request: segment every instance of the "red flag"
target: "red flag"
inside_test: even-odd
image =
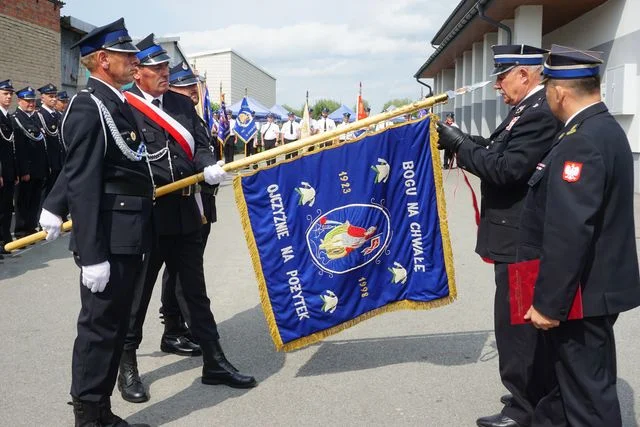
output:
[[[360,82],[360,89],[359,94],[357,100],[356,112],[357,114],[357,120],[360,120],[366,118],[367,116],[364,106],[362,98],[362,85]]]

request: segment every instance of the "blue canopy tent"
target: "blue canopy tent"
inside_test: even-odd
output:
[[[342,104],[338,109],[331,113],[330,113],[328,117],[333,120],[335,121],[333,122],[339,123],[343,121],[343,114],[346,112],[350,113],[350,117],[349,122],[353,122],[356,120],[356,116],[353,110],[352,110],[348,107],[346,105]]]
[[[247,101],[249,106],[252,111],[255,111],[255,118],[259,120],[262,119],[266,119],[267,114],[269,114],[270,110],[253,98],[248,96],[247,97]],[[227,108],[231,110],[234,115],[237,115],[239,112],[241,107],[242,99]],[[276,117],[277,120],[280,117]]]
[[[271,112],[277,116],[279,116],[282,121],[284,121],[288,119],[288,115],[289,111],[282,106],[277,104],[274,104],[270,109]],[[294,120],[300,120],[301,118],[296,115]]]

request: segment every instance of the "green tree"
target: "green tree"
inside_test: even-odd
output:
[[[210,104],[211,111],[214,112],[219,110],[220,109],[220,105],[218,103],[212,102]]]
[[[370,102],[363,98],[362,102],[364,106],[366,112],[367,108],[370,108]],[[352,108],[356,115],[357,115],[357,106],[355,103]]]
[[[381,112],[383,112],[389,107],[392,105],[399,107],[400,107],[411,103],[415,101],[409,98],[401,98],[397,99],[393,99],[388,101],[384,104],[382,109]]]
[[[288,111],[290,112],[294,112],[295,115],[299,117],[302,117],[302,111],[304,107],[304,106],[298,109],[288,106],[290,105],[284,104],[281,106]],[[284,121],[287,118],[283,118]]]
[[[310,115],[317,120],[321,115],[322,109],[326,107],[330,112],[332,112],[339,108],[341,104],[335,100],[327,99],[319,99],[312,105],[310,105],[310,108],[313,108],[313,113]]]

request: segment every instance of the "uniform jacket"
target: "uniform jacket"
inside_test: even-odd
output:
[[[537,164],[548,151],[561,125],[553,116],[547,104],[544,89],[534,93],[513,108],[505,119],[487,139],[476,136],[472,137],[476,143],[466,142],[459,147],[457,155],[458,165],[481,178],[481,217],[477,238],[476,251],[480,256],[499,262],[515,262],[519,221],[524,199],[528,189],[527,181],[535,170]]]
[[[171,91],[163,93],[162,104],[162,109],[187,129],[195,139],[195,150],[193,160],[189,159],[188,155],[176,141],[157,124],[133,107],[132,109],[150,153],[155,153],[168,146],[169,154],[152,163],[155,185],[159,187],[180,179],[199,173],[208,165],[215,164],[216,160],[209,148],[209,139],[206,126],[200,119],[190,98]],[[202,226],[201,216],[193,195],[185,197],[181,190],[158,198],[154,207],[154,218],[157,234],[167,235],[187,234],[199,230]],[[142,97],[142,92],[135,84],[131,89],[132,93]]]
[[[59,214],[65,198],[60,192],[65,192],[73,222],[70,249],[79,256],[81,265],[92,265],[108,260],[110,255],[140,255],[148,251],[151,243],[152,185],[146,161],[130,161],[117,146],[108,128],[105,136],[98,109],[90,96],[91,92],[105,105],[126,145],[137,151],[141,138],[129,105],[124,103],[110,87],[98,80],[90,77],[86,90],[78,94],[68,108],[62,130],[64,142],[68,149],[67,158],[62,171],[43,207],[52,212]]]
[[[17,175],[17,159],[15,151],[15,141],[11,141],[11,137],[13,134],[13,124],[10,118],[6,116],[0,110],[0,162],[2,165],[2,176],[5,181],[14,181]]]
[[[19,108],[12,114],[17,161],[18,159],[18,169],[20,177],[29,174],[31,179],[45,179],[49,174],[49,168],[46,147],[46,142],[44,138],[38,141],[32,140],[29,136],[25,135],[25,130],[31,137],[38,138],[43,135],[40,122],[35,112],[30,117]]]
[[[64,160],[64,150],[59,135],[59,117],[60,113],[54,111],[53,115],[44,108],[40,108],[38,112],[42,118],[41,123],[45,134],[47,145],[47,153],[49,166],[52,171],[60,171]]]
[[[524,259],[540,258],[540,269],[534,295],[534,308],[553,319],[565,320],[579,284],[582,288],[583,310],[586,317],[619,313],[640,305],[640,283],[634,229],[633,200],[634,196],[633,185],[634,178],[632,154],[625,132],[609,113],[605,105],[600,102],[581,112],[567,124],[557,138],[551,151],[542,161],[528,183],[530,188],[522,215],[519,258]]]

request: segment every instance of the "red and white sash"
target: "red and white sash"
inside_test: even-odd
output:
[[[171,135],[178,143],[188,156],[190,160],[193,160],[195,146],[195,142],[194,138],[188,130],[176,120],[144,98],[126,90],[124,95],[130,105],[135,108]]]

